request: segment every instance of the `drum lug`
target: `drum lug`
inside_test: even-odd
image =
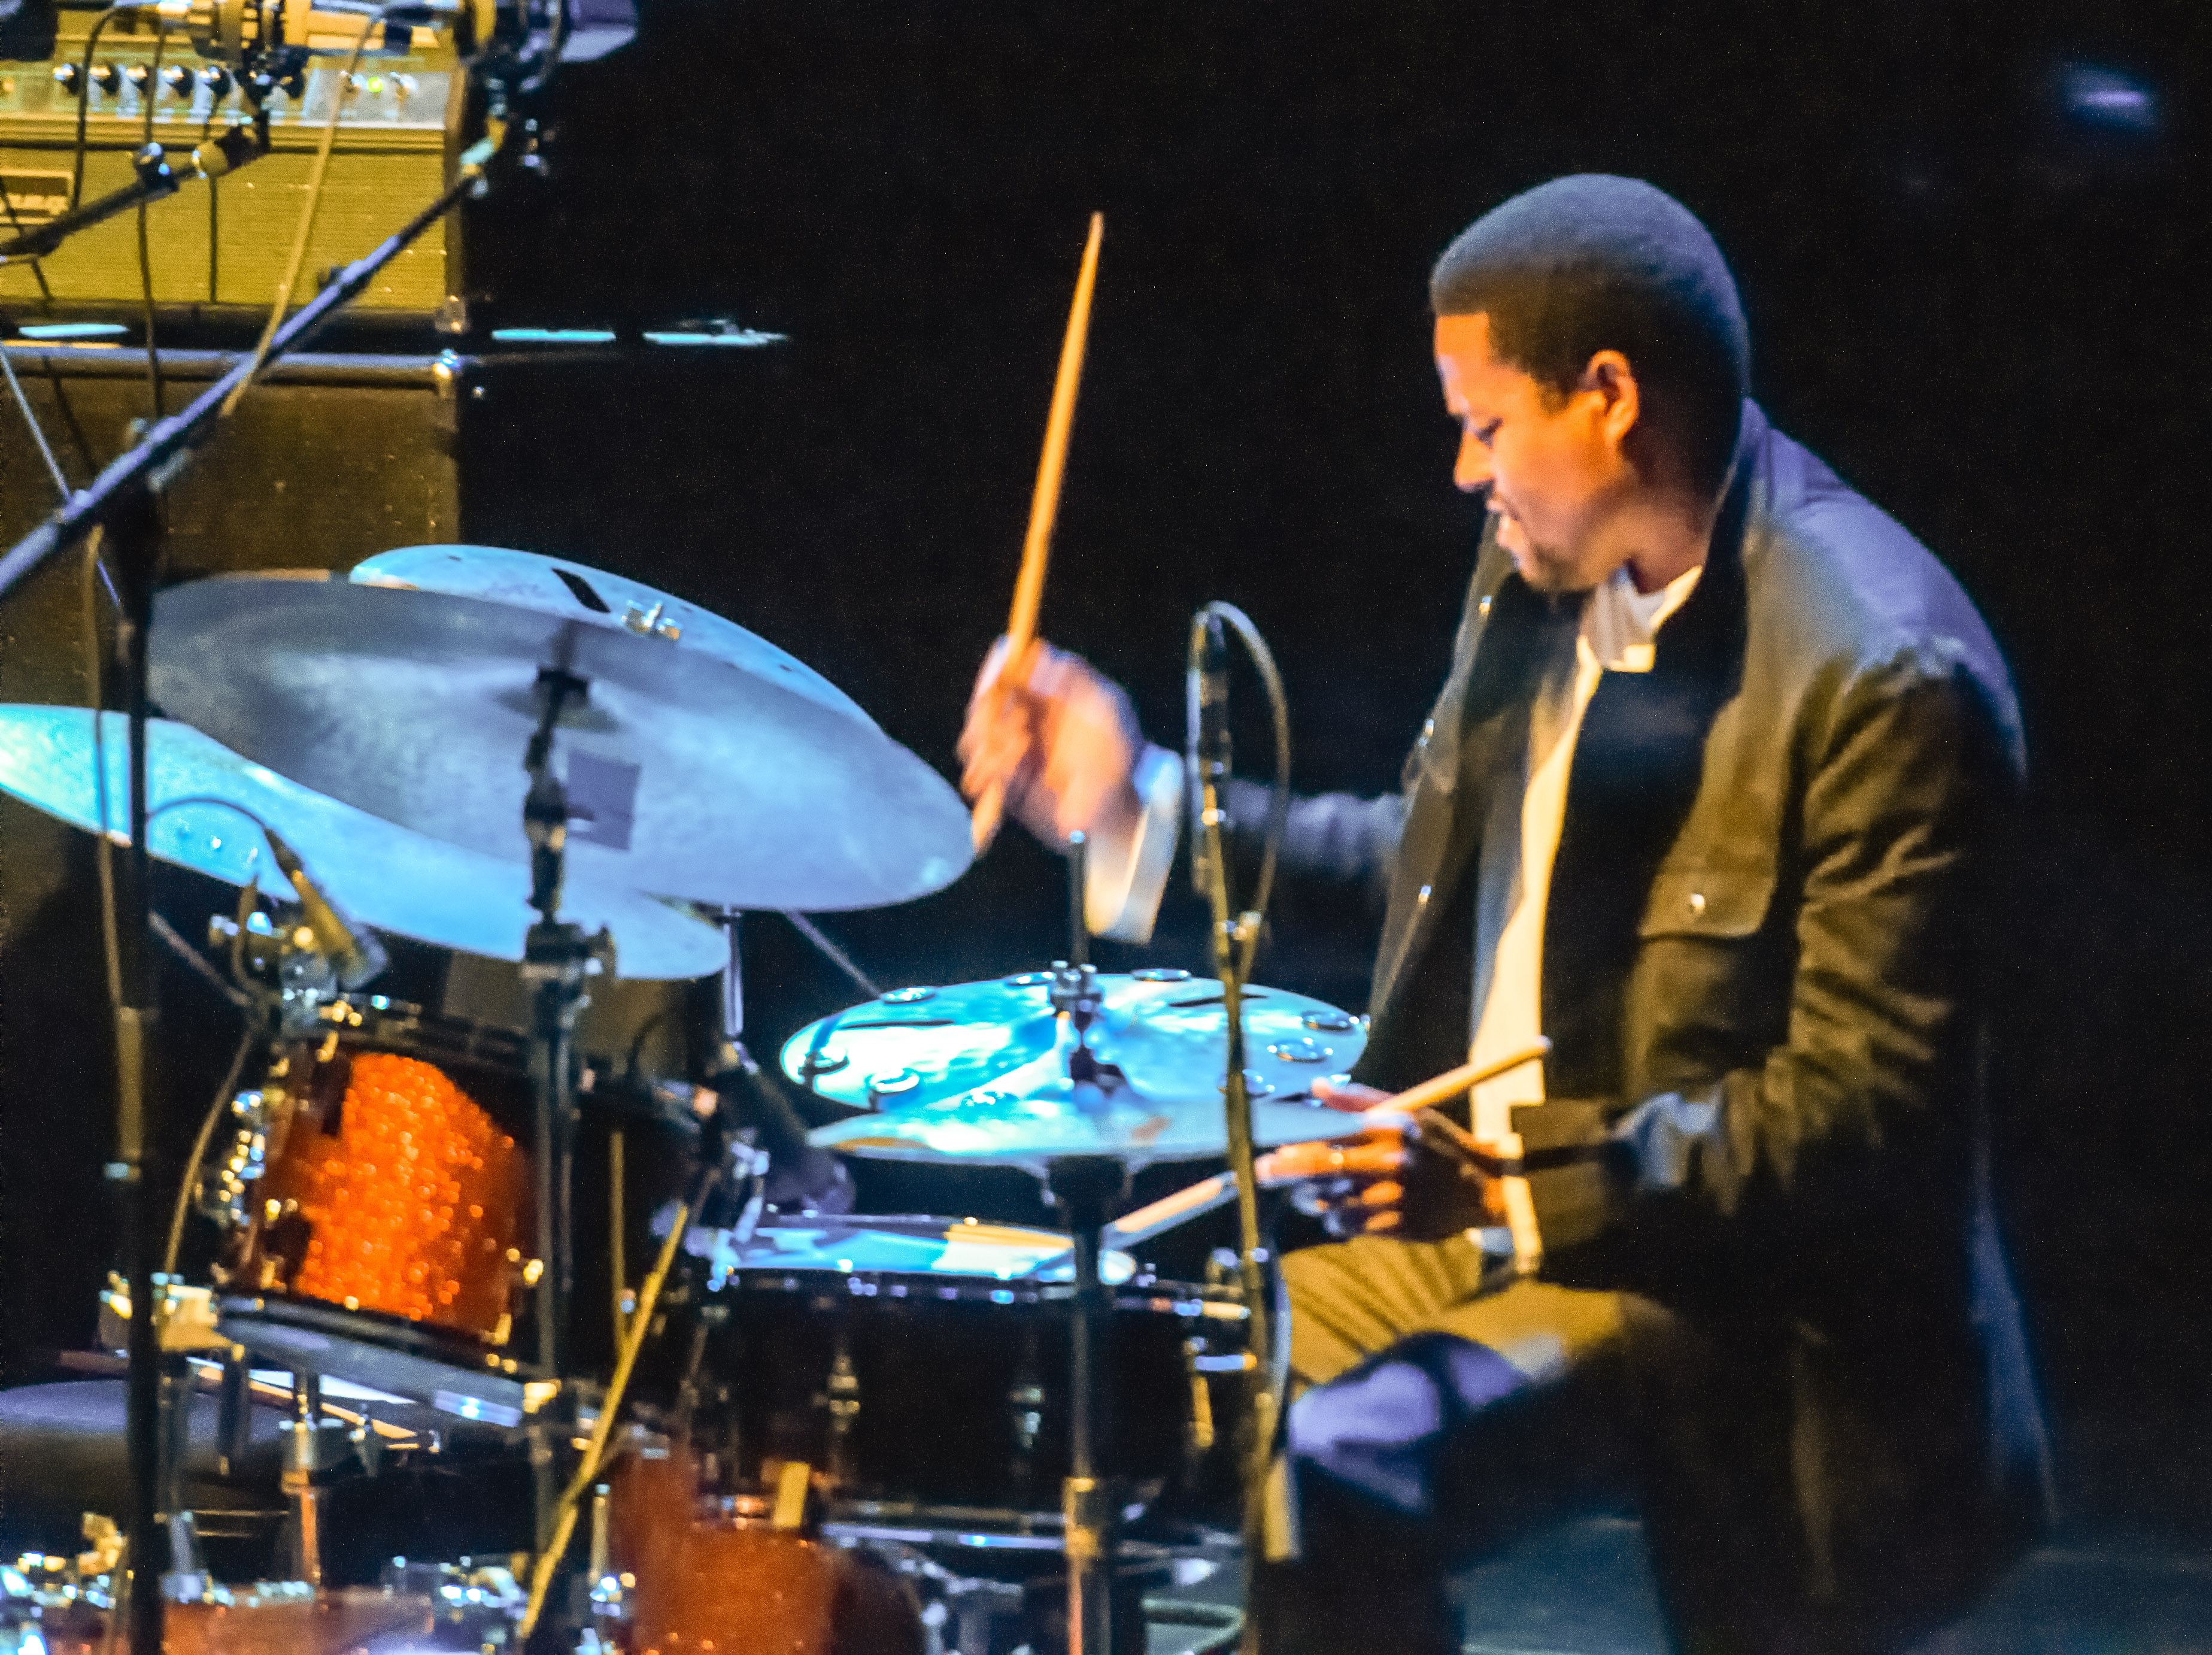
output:
[[[228,1232],[242,1228],[249,1221],[252,1190],[266,1171],[270,1101],[261,1090],[245,1090],[234,1095],[229,1109],[237,1123],[230,1149],[204,1178],[198,1194],[198,1210]]]
[[[1035,1451],[1042,1432],[1045,1393],[1036,1369],[1036,1336],[1033,1327],[1025,1332],[1021,1362],[1007,1393],[1015,1448],[1010,1469],[1018,1489],[1025,1493],[1034,1487]]]
[[[850,1485],[854,1471],[853,1434],[862,1404],[861,1386],[846,1336],[841,1331],[837,1336],[833,1360],[822,1402],[830,1415],[828,1472],[833,1484],[841,1488]]]

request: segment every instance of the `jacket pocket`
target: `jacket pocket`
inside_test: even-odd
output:
[[[1777,882],[1773,868],[1662,868],[1654,879],[1638,929],[1639,938],[1678,937],[1738,939],[1753,935],[1763,928],[1771,907]]]

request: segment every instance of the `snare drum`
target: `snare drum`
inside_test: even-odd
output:
[[[517,1141],[531,1116],[526,1044],[519,1036],[445,1018],[378,998],[334,1001],[320,1008],[313,1031],[277,1044],[261,1086],[234,1099],[235,1142],[203,1183],[202,1207],[228,1231],[216,1278],[234,1315],[337,1329],[351,1341],[427,1352],[466,1366],[483,1366],[511,1341],[524,1284],[535,1277],[527,1151]]]
[[[719,1376],[729,1398],[730,1452],[740,1482],[771,1485],[778,1462],[804,1460],[824,1474],[837,1519],[940,1516],[956,1526],[1009,1521],[1027,1529],[1057,1507],[1066,1465],[1072,1254],[1065,1234],[934,1218],[853,1217],[798,1228],[763,1229],[741,1246],[714,1235],[709,1288],[728,1309]],[[1107,1254],[1102,1266],[1115,1304],[1109,1345],[1112,1396],[1101,1459],[1139,1500],[1190,1484],[1216,1450],[1211,1375],[1242,1369],[1245,1310],[1231,1291],[1143,1278],[1126,1255]]]

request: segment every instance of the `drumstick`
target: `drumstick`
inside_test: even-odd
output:
[[[1085,351],[1103,230],[1103,214],[1093,212],[1056,376],[1023,554],[1006,630],[1006,648],[988,695],[1008,671],[1018,671],[1035,635]],[[975,801],[971,824],[973,843],[980,852],[994,837],[1003,812],[1003,786],[995,783],[987,787]]]
[[[1222,1174],[1197,1182],[1114,1220],[1105,1229],[1104,1245],[1131,1246],[1227,1202],[1236,1194],[1233,1177]],[[1552,1047],[1548,1039],[1540,1039],[1529,1047],[1488,1065],[1462,1065],[1370,1107],[1363,1115],[1414,1113],[1546,1056]],[[1304,1181],[1316,1173],[1286,1171],[1285,1159],[1295,1145],[1260,1157],[1255,1169],[1262,1187],[1276,1187]]]
[[[1365,1113],[1371,1115],[1384,1112],[1413,1114],[1548,1055],[1552,1046],[1548,1038],[1540,1037],[1528,1047],[1487,1064],[1468,1063],[1443,1073],[1371,1106]]]

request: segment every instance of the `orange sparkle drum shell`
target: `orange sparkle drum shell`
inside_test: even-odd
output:
[[[342,1588],[315,1591],[311,1597],[266,1596],[268,1589],[237,1588],[231,1603],[170,1603],[164,1606],[163,1655],[355,1655],[377,1646],[417,1646],[436,1628],[437,1608],[428,1597],[367,1588]],[[75,1605],[68,1610],[46,1612],[40,1628],[50,1655],[99,1655],[108,1647],[106,1613]],[[131,1647],[127,1634],[118,1628],[113,1648],[124,1652]]]
[[[516,1135],[528,1117],[530,1092],[522,1043],[504,1032],[403,1011],[333,1006],[318,1032],[280,1047],[262,1090],[265,1131],[264,1170],[250,1191],[248,1220],[223,1271],[229,1289],[317,1302],[344,1311],[397,1319],[496,1348],[510,1340],[532,1238],[528,1154]]]
[[[680,1447],[660,1457],[626,1455],[610,1482],[610,1560],[623,1576],[630,1618],[622,1640],[628,1655],[921,1655],[927,1641],[913,1597],[897,1579],[845,1550],[799,1530],[778,1529],[758,1516],[738,1516],[698,1492],[696,1468]]]

